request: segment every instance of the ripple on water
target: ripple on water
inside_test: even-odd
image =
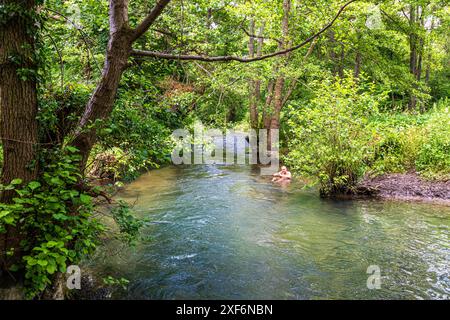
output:
[[[198,255],[194,253],[190,254],[185,254],[174,256],[170,256],[170,259],[177,260],[181,260],[193,258],[194,257]]]
[[[321,200],[314,191],[301,189],[294,184],[284,189],[270,183],[270,178],[258,177],[247,167],[203,166],[179,167],[167,167],[143,176],[125,188],[118,196],[131,203],[135,202],[140,216],[148,220],[145,229],[147,240],[139,242],[136,248],[122,254],[120,259],[114,256],[93,263],[99,273],[112,271],[114,275],[127,278],[131,281],[128,291],[118,298],[171,299],[179,298],[192,299],[242,299],[315,299],[319,298],[340,299],[449,299],[450,293],[450,208],[428,204],[369,201],[343,201]],[[382,277],[382,288],[378,290],[367,290],[368,265],[379,265]]]

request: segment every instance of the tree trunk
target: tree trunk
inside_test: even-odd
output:
[[[128,13],[128,4],[129,0],[109,0],[109,38],[105,62],[101,78],[93,94],[87,104],[86,108],[78,126],[72,145],[78,148],[82,157],[80,164],[81,173],[85,171],[89,154],[96,140],[96,127],[91,125],[96,124],[98,120],[102,121],[107,119],[110,115],[113,109],[121,77],[127,66],[131,52],[133,42],[140,38],[148,29],[160,15],[171,0],[159,0],[143,21],[134,29],[129,26]]]
[[[212,16],[213,18],[212,12],[212,8],[208,8],[207,12],[207,16],[206,25],[207,29],[212,29],[212,23],[213,21]]]
[[[270,125],[268,129],[279,129],[280,125],[279,120],[280,122],[280,113],[282,108],[283,100],[283,92],[285,81],[284,77],[281,76],[276,80],[274,89],[273,110]]]
[[[20,178],[25,183],[35,178],[37,173],[36,164],[36,157],[38,137],[37,117],[37,95],[35,74],[36,66],[34,54],[36,27],[34,21],[20,13],[12,13],[7,21],[2,21],[0,28],[0,115],[0,132],[3,148],[3,167],[1,175],[1,184],[9,184],[14,178]],[[6,255],[6,249],[14,248],[18,250],[20,239],[17,228],[10,228],[5,235],[0,235],[0,248],[2,269],[6,268],[20,256],[19,252],[16,250],[14,255],[7,260]],[[34,0],[22,1],[22,10],[33,10],[35,4]],[[14,192],[3,192],[0,196],[0,201],[6,203],[10,202]],[[11,4],[16,4],[15,0],[0,0],[0,6],[6,7]],[[22,79],[19,70],[30,70],[26,76]]]
[[[0,42],[2,46],[0,53],[0,101],[1,113],[0,132],[2,140],[4,161],[1,180],[2,184],[8,184],[13,178],[19,178],[26,182],[36,178],[36,166],[31,163],[35,159],[37,143],[37,98],[36,81],[33,73],[36,69],[34,58],[34,23],[18,16],[0,26]],[[27,79],[21,79],[18,69],[25,69],[30,70],[30,75],[26,75]],[[34,0],[27,0],[23,6],[28,10],[33,10]],[[17,1],[9,0],[0,0],[0,5],[7,5]],[[11,57],[15,57],[21,63],[13,62]],[[5,201],[5,192],[0,200]]]
[[[130,56],[134,33],[128,25],[128,21],[127,16],[122,13],[123,8],[116,5],[114,1],[110,1],[110,18],[111,22],[109,39],[105,62],[101,78],[93,94],[87,104],[85,111],[81,118],[75,138],[71,144],[80,150],[82,158],[80,165],[81,172],[84,172],[90,152],[96,140],[96,127],[87,128],[88,125],[94,124],[98,120],[102,121],[108,118],[113,109],[120,80],[126,68],[129,56]],[[118,11],[117,15],[114,11]]]
[[[252,129],[257,129],[258,125],[258,101],[259,99],[257,90],[257,83],[256,85],[257,80],[251,79],[249,81],[249,100],[250,120],[250,124]],[[249,49],[249,57],[253,58],[255,55],[255,38],[253,37],[255,28],[255,23],[253,19],[250,21],[249,32],[250,34],[248,47]]]
[[[431,49],[431,44],[432,43],[428,44],[428,49],[426,66],[425,77],[425,81],[428,86],[430,80],[431,66],[432,55],[431,54],[432,50]],[[433,20],[432,18],[430,31],[431,33],[434,28],[434,19]],[[431,39],[430,40],[431,42]]]
[[[359,79],[361,73],[362,57],[360,46],[361,46],[361,37],[362,37],[360,33],[357,33],[357,43],[355,60],[354,71],[354,77],[355,79]]]
[[[274,87],[273,102],[273,107],[269,109],[270,113],[270,121],[265,129],[274,129],[276,130],[280,128],[280,115],[283,104],[283,94],[285,83],[285,76],[281,73],[275,81]],[[291,6],[291,0],[284,0],[283,3],[282,34],[281,40],[278,45],[280,51],[281,50],[285,49],[288,42],[289,30],[289,17]],[[270,132],[268,132],[267,140],[267,144],[269,151],[272,146],[271,136]],[[282,55],[283,63],[287,63],[286,62],[287,55]]]
[[[417,76],[417,38],[415,30],[416,24],[416,8],[412,5],[410,5],[410,15],[409,19],[410,31],[409,39],[410,51],[410,72],[414,77],[415,80]],[[411,93],[408,105],[408,110],[414,110],[416,106],[417,100],[414,94],[415,93]]]
[[[270,124],[271,117],[271,113],[270,109],[272,104],[273,97],[274,85],[275,84],[274,80],[269,80],[267,87],[267,91],[266,100],[263,108],[262,121],[261,127],[264,128],[269,128]]]
[[[418,45],[418,54],[416,72],[416,80],[420,82],[422,77],[422,65],[423,49],[424,43],[423,39],[420,39]]]

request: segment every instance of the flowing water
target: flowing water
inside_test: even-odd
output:
[[[320,199],[315,190],[304,190],[295,182],[286,187],[275,185],[247,166],[169,166],[146,174],[127,186],[117,197],[135,204],[135,209],[139,216],[148,219],[143,233],[149,238],[139,242],[136,248],[121,250],[115,254],[116,244],[112,243],[92,263],[97,272],[130,279],[128,289],[119,293],[117,298],[130,299],[450,299],[450,207],[419,203],[368,201],[336,201]],[[379,266],[381,277],[381,289],[367,289],[368,269],[371,265]]]

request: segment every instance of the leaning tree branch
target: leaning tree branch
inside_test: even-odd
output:
[[[351,0],[342,6],[333,19],[318,32],[308,38],[301,43],[293,47],[257,57],[250,58],[234,56],[207,56],[199,55],[177,54],[173,54],[151,51],[134,49],[131,54],[134,56],[150,57],[171,60],[189,60],[209,62],[232,61],[236,61],[246,63],[263,60],[273,57],[286,54],[301,48],[312,41],[318,37],[332,26],[346,8],[348,6],[352,3],[359,0]]]
[[[171,0],[161,0],[156,3],[156,4],[151,11],[143,21],[135,28],[133,38],[132,40],[135,41],[145,33],[153,23],[160,15],[163,10],[168,4]]]
[[[128,0],[111,0],[110,3],[109,17],[110,19],[110,34],[113,34],[124,28],[123,27],[128,25]]]

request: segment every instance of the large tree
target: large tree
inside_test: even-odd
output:
[[[0,6],[2,11],[0,25],[0,117],[0,134],[3,147],[3,165],[1,179],[2,184],[7,185],[16,178],[24,182],[32,181],[37,175],[36,156],[38,144],[38,128],[36,118],[38,109],[37,104],[36,71],[35,39],[37,30],[36,23],[35,0],[25,0],[20,4],[13,0],[0,0]],[[17,228],[9,228],[5,234],[0,234],[0,247],[2,268],[10,265],[14,260],[8,260],[6,254],[6,248],[13,248],[17,249],[20,238]],[[10,202],[13,192],[4,191],[0,195],[0,202]]]

